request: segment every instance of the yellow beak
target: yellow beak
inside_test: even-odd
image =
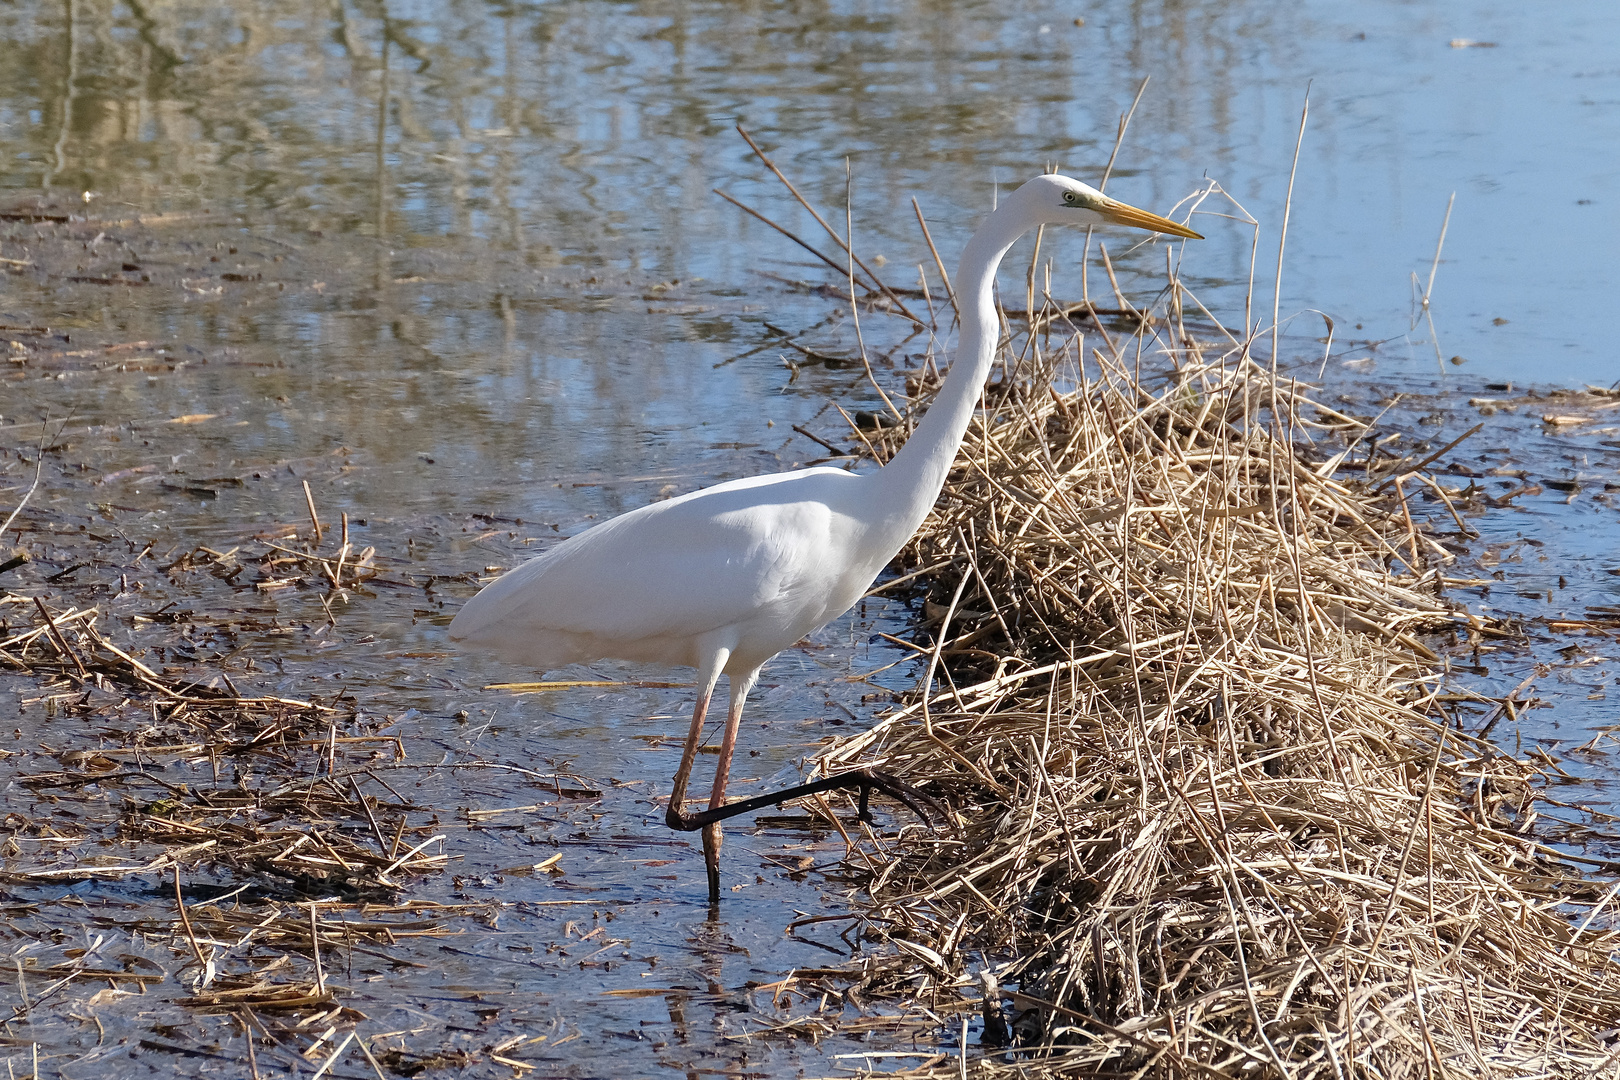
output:
[[[1203,235],[1169,219],[1114,200],[1109,200],[1095,211],[1111,223],[1187,238],[1203,239]]]

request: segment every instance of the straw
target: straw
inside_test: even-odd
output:
[[[908,828],[845,865],[864,939],[893,945],[885,959],[865,958],[846,1002],[874,999],[953,1040],[957,1013],[982,1012],[987,1042],[900,1072],[915,1077],[1046,1075],[1374,1077],[1594,1075],[1617,1061],[1602,1032],[1620,1027],[1620,936],[1602,913],[1615,867],[1543,843],[1534,824],[1559,773],[1551,759],[1518,759],[1458,727],[1423,633],[1484,626],[1422,587],[1449,558],[1409,508],[1400,484],[1450,453],[1460,439],[1417,461],[1346,469],[1363,429],[1211,324],[1198,340],[1161,341],[1163,320],[1121,297],[1121,310],[1144,312],[1106,351],[1086,354],[1078,330],[1034,313],[1004,348],[1005,380],[970,428],[944,493],[885,588],[937,614],[911,646],[927,659],[919,689],[871,729],[823,750],[818,767],[829,774],[880,762],[954,808],[954,830]],[[815,1034],[830,1022],[821,1014],[770,1022],[768,1032]],[[903,428],[866,432],[880,461],[904,439]],[[1308,427],[1344,440],[1338,455],[1298,438]],[[916,379],[910,414],[921,412],[933,383]],[[1200,302],[1173,274],[1168,296]]]

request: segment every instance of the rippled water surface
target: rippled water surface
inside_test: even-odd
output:
[[[908,284],[923,256],[905,201],[919,196],[949,257],[1003,184],[1054,163],[1095,180],[1140,79],[1150,77],[1113,182],[1120,196],[1165,209],[1210,176],[1263,221],[1260,249],[1271,264],[1301,104],[1308,85],[1314,102],[1296,184],[1283,310],[1326,309],[1345,335],[1401,339],[1410,322],[1412,272],[1426,285],[1449,194],[1458,195],[1433,296],[1442,352],[1469,360],[1458,375],[1611,382],[1620,375],[1605,344],[1607,254],[1620,230],[1620,70],[1614,60],[1620,13],[1604,2],[1559,4],[1556,14],[1497,4],[950,4],[164,5],[160,8],[72,1],[9,8],[0,81],[0,183],[20,193],[45,187],[143,211],[213,209],[263,229],[323,231],[380,242],[353,251],[384,275],[422,273],[424,260],[477,259],[479,282],[450,319],[441,287],[379,289],[377,323],[393,307],[428,319],[421,344],[465,361],[492,351],[495,293],[521,299],[558,267],[682,281],[708,304],[759,285],[758,271],[799,254],[709,193],[718,185],[813,234],[815,227],[769,184],[730,128],[740,120],[756,132],[820,206],[842,204],[845,158],[854,166],[857,232]],[[686,425],[658,407],[696,377],[671,337],[710,358],[759,340],[758,321],[724,310],[617,324],[611,319],[518,319],[513,332],[553,356],[590,357],[606,397],[623,377],[670,379],[644,396],[652,426]],[[1248,230],[1211,221],[1189,269],[1215,305],[1231,304],[1248,279]],[[384,344],[361,333],[341,334],[306,295],[272,321],[286,341],[344,365]],[[1375,354],[1391,366],[1433,362],[1427,341],[1397,341]]]
[[[761,167],[733,127],[744,125],[841,232],[848,203],[857,249],[895,285],[940,284],[909,204],[916,197],[948,265],[999,192],[1051,164],[1096,183],[1145,78],[1108,191],[1162,213],[1214,180],[1262,224],[1199,213],[1206,242],[1186,246],[1183,279],[1229,325],[1270,316],[1278,239],[1303,100],[1312,100],[1293,193],[1280,305],[1288,360],[1318,359],[1329,374],[1466,396],[1493,382],[1613,384],[1611,251],[1620,233],[1620,7],[1592,0],[1543,8],[1485,3],[554,3],[128,3],[67,0],[0,6],[0,325],[42,329],[89,350],[85,362],[0,371],[0,425],[18,447],[44,429],[76,432],[53,499],[179,548],[304,519],[306,479],[322,512],[417,572],[482,573],[608,515],[717,480],[787,467],[826,453],[793,426],[825,434],[875,397],[860,367],[814,364],[782,342],[847,357],[856,339],[843,304],[794,282],[828,280],[802,249],[712,193],[719,188],[829,251],[820,226]],[[755,853],[802,841],[826,863],[842,846],[791,838],[732,840],[724,922],[702,920],[700,859],[686,846],[634,863],[602,852],[570,862],[571,883],[613,898],[634,953],[667,957],[630,977],[524,964],[492,932],[464,954],[436,951],[419,1000],[388,1015],[403,1028],[442,1007],[477,1029],[465,989],[492,970],[524,1020],[582,1032],[546,1069],[612,1076],[631,1046],[637,1071],[689,1071],[723,1058],[731,1076],[847,1066],[852,1045],[776,1048],[750,1064],[730,1040],[738,986],[843,957],[779,934],[794,910],[827,911],[813,886]],[[608,785],[602,807],[564,814],[541,830],[552,841],[582,829],[665,842],[652,796],[666,790],[688,690],[500,696],[483,685],[533,674],[442,652],[444,619],[468,588],[356,606],[338,622],[349,649],[337,674],[315,646],[285,646],[283,689],[307,693],[316,681],[362,689],[436,760],[558,761]],[[869,684],[850,679],[905,658],[873,636],[874,620],[904,618],[899,605],[873,605],[774,662],[751,711],[749,779],[764,780],[915,676],[904,662]],[[1560,502],[1525,511],[1583,566],[1578,608],[1615,601],[1612,511]],[[567,937],[543,880],[497,889],[479,877],[531,856],[521,830],[466,841],[469,875],[445,900],[478,891],[534,904],[506,923],[513,933]],[[1615,449],[1542,431],[1530,452],[1561,475],[1614,479]],[[508,785],[432,773],[421,801],[487,808],[533,801]],[[1166,268],[1163,246],[1108,237],[1121,288],[1151,297]],[[884,379],[930,348],[895,318],[865,324]],[[1076,294],[1081,237],[1047,237],[1058,293]],[[1580,725],[1597,722],[1606,668],[1578,688]],[[601,998],[657,973],[671,996]],[[325,621],[309,597],[274,600],[286,618]],[[1022,295],[1028,241],[1009,259],[1003,289]],[[8,459],[6,513],[32,473]],[[1561,586],[1544,573],[1533,589],[1553,611]],[[1432,276],[1431,325],[1416,304]],[[1454,192],[1442,261],[1434,252]]]

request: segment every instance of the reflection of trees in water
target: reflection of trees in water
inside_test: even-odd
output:
[[[272,394],[320,393],[328,430],[369,433],[408,458],[409,443],[443,456],[478,429],[480,462],[500,461],[510,483],[567,469],[580,449],[552,433],[586,430],[617,445],[605,458],[627,463],[654,453],[643,403],[706,396],[673,346],[697,331],[722,344],[736,321],[615,320],[589,295],[648,278],[750,282],[757,267],[800,257],[708,193],[721,185],[796,223],[729,128],[739,118],[763,137],[811,198],[832,209],[843,200],[843,155],[855,157],[858,240],[911,263],[928,257],[898,208],[920,190],[948,254],[988,201],[991,173],[1009,181],[1046,160],[1095,163],[1142,65],[1159,78],[1134,122],[1132,144],[1156,147],[1168,122],[1189,139],[1211,138],[1167,109],[1211,109],[1176,87],[1177,49],[1237,20],[1213,8],[1133,8],[1129,29],[1082,33],[990,7],[913,3],[878,15],[816,3],[788,8],[713,3],[496,7],[466,1],[410,8],[373,2],[126,3],[121,0],[57,0],[0,9],[0,185],[100,195],[95,207],[240,212],[290,242],[312,227],[327,235],[305,269],[328,286],[322,297],[261,298],[211,315],[221,340],[341,358],[335,372],[267,377]],[[361,372],[385,377],[360,394],[334,382]],[[125,318],[136,322],[146,296],[121,298]],[[543,276],[569,276],[582,286],[562,295]],[[392,282],[418,276],[435,283],[418,291]],[[1149,252],[1139,269],[1159,274]]]
[[[1170,155],[1189,163],[1162,173],[1166,190],[1131,193],[1149,204],[1180,196],[1194,176],[1229,155],[1229,120],[1258,41],[1286,41],[1274,14],[1221,4],[1138,4],[1079,29],[1049,13],[1008,13],[1001,7],[916,2],[876,14],[813,3],[786,9],[754,5],[590,4],[522,9],[458,2],[399,11],[380,3],[181,3],[158,6],[101,0],[58,0],[0,13],[0,110],[12,114],[0,146],[28,153],[34,176],[74,188],[239,202],[251,210],[320,210],[372,229],[378,94],[388,70],[385,156],[401,228],[426,234],[474,232],[521,250],[527,237],[545,237],[551,254],[600,251],[606,238],[649,243],[642,221],[657,217],[656,243],[681,252],[692,228],[710,230],[717,211],[707,191],[718,181],[753,183],[758,174],[728,131],[738,118],[786,149],[783,162],[825,206],[842,201],[842,157],[854,156],[862,199],[887,210],[922,189],[974,211],[988,202],[992,169],[1008,182],[1051,160],[1084,174],[1105,156],[1117,116],[1143,72],[1157,80],[1134,121],[1135,160]]]
[[[736,320],[626,322],[600,316],[588,294],[648,278],[749,282],[762,263],[797,274],[798,253],[708,193],[724,186],[796,227],[801,223],[729,129],[742,119],[763,139],[811,199],[832,210],[843,200],[843,156],[854,157],[857,242],[904,265],[930,259],[900,208],[919,191],[947,258],[991,197],[991,177],[1010,182],[1050,160],[1084,172],[1104,160],[1117,116],[1144,70],[1155,77],[1136,117],[1117,187],[1140,203],[1168,204],[1224,152],[1237,63],[1257,38],[1286,39],[1237,5],[1140,3],[1078,29],[1048,13],[934,2],[866,12],[829,5],[610,3],[523,7],[458,2],[410,7],[352,0],[131,3],[120,0],[53,0],[0,10],[0,185],[96,195],[146,211],[208,208],[293,230],[322,229],[326,305],[289,296],[255,317],[252,308],[217,315],[224,338],[340,356],[344,373],[420,371],[355,394],[325,383],[330,426],[444,455],[473,428],[511,476],[550,474],[577,449],[554,437],[535,464],[545,434],[588,428],[619,445],[608,458],[631,462],[650,452],[644,404],[703,394],[670,346],[697,333],[723,344]],[[1168,155],[1198,164],[1164,169],[1163,191],[1133,189],[1130,164]],[[1159,276],[1157,250],[1115,252],[1121,273]],[[1059,265],[1079,252],[1075,238],[1048,240]],[[419,276],[435,283],[416,292],[392,282]],[[562,296],[547,274],[584,285]],[[376,414],[412,419],[382,428]]]
[[[732,311],[697,320],[640,316],[649,281],[752,283],[762,264],[798,276],[800,254],[708,193],[723,186],[797,228],[804,224],[730,130],[744,120],[813,200],[834,211],[844,198],[843,156],[854,158],[857,243],[903,266],[930,259],[903,207],[919,191],[947,260],[990,199],[992,176],[1008,183],[1048,161],[1098,167],[1142,70],[1153,72],[1115,185],[1139,203],[1166,205],[1225,150],[1235,62],[1263,34],[1241,5],[1139,3],[1078,29],[1048,13],[934,2],[866,12],[817,2],[786,7],[721,2],[494,6],[464,0],[407,8],[375,2],[54,0],[0,8],[0,186],[101,196],[92,208],[239,212],[271,233],[320,294],[252,292],[210,309],[166,309],[157,293],[104,298],[133,336],[172,337],[178,313],[203,322],[188,341],[237,345],[275,363],[247,391],[293,402],[271,429],[308,444],[313,430],[406,462],[421,451],[485,482],[526,490],[598,469],[651,477],[651,490],[694,487],[699,476],[661,463],[677,429],[778,390],[777,373],[740,365],[705,377],[706,351],[749,349],[758,329]],[[1141,192],[1128,166],[1172,154],[1198,165],[1164,168],[1163,191]],[[826,316],[826,304],[779,295],[771,307],[802,327]],[[1122,273],[1159,277],[1158,249],[1112,252]],[[605,513],[639,503],[646,493],[620,487],[604,491]],[[1077,238],[1047,240],[1059,266],[1079,251]],[[795,387],[820,402],[838,380]]]
[[[815,3],[784,8],[749,4],[593,3],[523,8],[456,2],[408,9],[371,2],[124,3],[119,0],[55,0],[0,10],[0,184],[91,192],[144,209],[240,209],[254,219],[388,239],[390,249],[455,255],[454,276],[508,285],[477,303],[501,314],[500,334],[479,342],[502,402],[531,398],[540,412],[565,415],[570,405],[537,384],[578,385],[635,403],[621,366],[547,359],[536,372],[510,327],[569,341],[576,356],[652,356],[660,349],[641,329],[628,345],[620,328],[510,287],[513,271],[612,265],[633,275],[646,268],[667,278],[748,281],[763,258],[798,260],[769,235],[707,193],[721,185],[797,223],[729,130],[741,118],[767,142],[813,200],[833,208],[843,199],[843,155],[855,157],[858,230],[871,249],[913,262],[928,258],[898,207],[920,190],[947,256],[988,200],[991,175],[1010,181],[1048,160],[1095,167],[1141,70],[1156,78],[1135,120],[1120,187],[1153,206],[1180,195],[1196,169],[1168,169],[1164,192],[1132,192],[1128,165],[1165,147],[1202,167],[1223,147],[1233,59],[1258,36],[1252,18],[1225,5],[1140,4],[1081,29],[992,5],[914,3],[875,13]],[[371,289],[350,302],[348,318],[322,320],[318,338],[348,358],[420,365],[455,350],[433,308],[382,286],[423,271],[383,254],[367,255]],[[423,385],[399,405],[431,411],[435,387]],[[631,408],[622,413],[627,439],[642,437]],[[1144,251],[1138,270],[1157,276],[1159,264]],[[665,378],[638,362],[635,377]],[[653,392],[682,392],[681,380]]]

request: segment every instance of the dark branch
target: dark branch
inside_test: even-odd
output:
[[[943,820],[949,820],[940,804],[914,787],[889,774],[872,770],[859,770],[820,779],[791,788],[750,798],[693,814],[687,814],[671,803],[666,812],[666,824],[676,831],[696,831],[710,824],[789,800],[834,789],[855,790],[860,794],[858,817],[865,822],[872,822],[868,804],[871,791],[880,791],[906,806],[932,828],[933,821],[927,811],[931,810]]]

